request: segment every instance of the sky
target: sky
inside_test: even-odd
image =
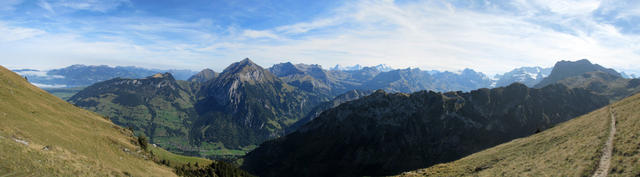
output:
[[[640,74],[640,24],[640,1],[574,0],[512,0],[453,0],[449,1],[375,0],[328,1],[324,0],[144,0],[0,0],[0,65],[10,68],[52,69],[78,64],[122,66],[130,65],[148,68],[200,70],[207,67],[219,72],[232,63],[248,57],[264,67],[283,62],[319,64],[326,68],[336,65],[369,65],[386,64],[395,68],[417,67],[426,70],[446,70],[453,71],[469,68],[489,74],[503,73],[520,66],[536,66],[551,67],[557,61],[587,59],[595,63],[629,73]]]

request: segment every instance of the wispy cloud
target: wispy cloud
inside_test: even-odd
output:
[[[9,42],[27,39],[40,35],[45,34],[45,32],[41,30],[37,29],[30,28],[16,27],[7,26],[6,24],[0,23],[0,42]]]
[[[131,2],[128,0],[62,0],[55,2],[55,6],[63,7],[80,10],[85,10],[102,12],[106,12],[110,10],[112,10],[122,5],[130,4]]]
[[[45,0],[40,0],[38,4],[40,7],[46,10],[51,13],[55,13],[55,12],[50,4],[51,3],[49,3]]]

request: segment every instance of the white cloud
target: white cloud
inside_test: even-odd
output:
[[[278,39],[279,37],[275,34],[269,31],[263,30],[244,30],[242,35],[246,37],[253,38],[267,38]]]
[[[599,1],[566,1],[558,3],[538,1],[525,3],[518,8],[529,8],[533,13],[521,15],[486,13],[455,7],[445,2],[423,2],[400,4],[389,1],[360,1],[341,8],[334,15],[306,22],[278,27],[270,30],[284,38],[266,43],[244,43],[236,40],[232,48],[226,47],[222,50],[215,50],[221,53],[240,53],[255,58],[269,60],[263,63],[272,64],[287,60],[296,62],[315,63],[331,66],[339,63],[345,65],[376,63],[386,63],[396,68],[409,67],[419,67],[425,69],[434,69],[457,70],[468,67],[492,74],[507,71],[518,66],[552,66],[557,60],[574,60],[586,58],[609,67],[620,69],[640,71],[639,67],[628,64],[640,62],[637,52],[639,39],[637,35],[623,34],[614,26],[596,22],[589,14],[598,8]],[[535,18],[552,19],[553,25],[540,24]],[[541,8],[552,12],[543,14]],[[312,29],[320,33],[307,33]],[[291,33],[295,36],[287,38]]]
[[[14,27],[9,26],[3,23],[0,23],[0,42],[8,42],[26,39],[34,37],[40,35],[47,33],[43,31],[42,30],[30,28]]]

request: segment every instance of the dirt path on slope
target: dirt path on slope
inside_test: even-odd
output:
[[[615,135],[616,129],[615,124],[616,122],[615,117],[612,110],[612,107],[609,107],[609,109],[611,120],[609,136],[603,149],[603,153],[600,160],[598,168],[593,175],[593,177],[604,177],[608,176],[609,169],[610,167],[612,154],[613,146],[613,140]]]

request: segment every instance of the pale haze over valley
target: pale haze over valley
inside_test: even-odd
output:
[[[395,68],[417,67],[424,70],[443,70],[456,71],[469,68],[491,75],[503,73],[522,66],[552,67],[559,60],[577,60],[586,58],[595,63],[630,74],[640,73],[640,65],[629,65],[640,61],[640,40],[638,22],[640,18],[640,2],[636,1],[443,1],[285,1],[160,1],[149,3],[131,0],[84,1],[86,0],[6,0],[0,3],[0,51],[3,55],[0,61],[4,66],[13,69],[29,68],[42,70],[65,67],[74,64],[125,66],[166,69],[187,69],[198,71],[207,67],[219,72],[232,63],[248,57],[264,68],[283,62],[319,64],[328,69],[338,64],[345,66],[358,64],[366,66],[385,64]]]

